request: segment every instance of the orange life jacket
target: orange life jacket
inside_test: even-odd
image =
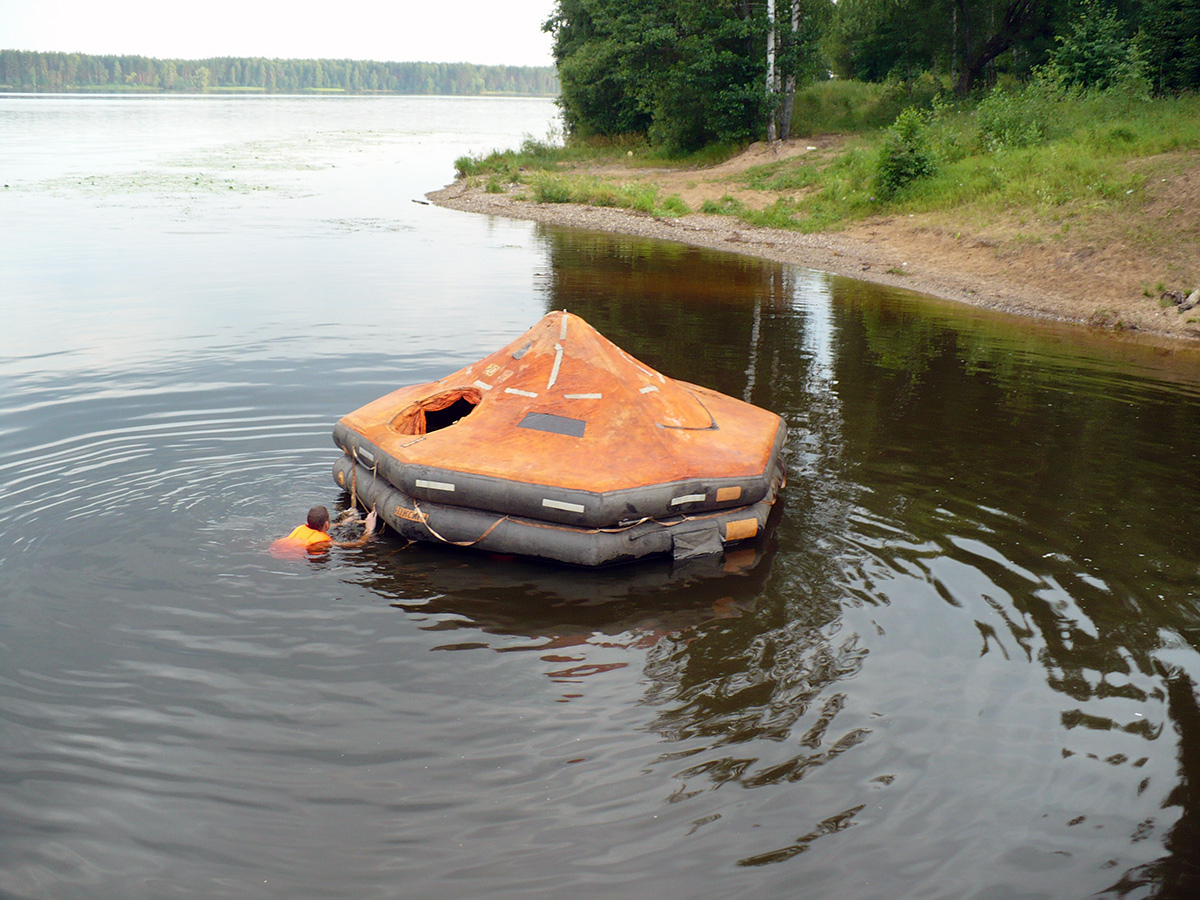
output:
[[[305,525],[300,525],[287,536],[277,540],[270,546],[270,551],[273,555],[290,557],[301,556],[307,553],[316,553],[326,551],[332,543],[332,538],[325,532],[312,529]]]

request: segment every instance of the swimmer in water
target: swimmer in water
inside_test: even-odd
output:
[[[335,525],[342,525],[357,520],[357,510],[353,509],[347,511],[336,522],[331,524],[329,512],[324,505],[316,505],[309,510],[305,524],[298,526],[288,536],[276,540],[271,546],[270,551],[276,555],[295,555],[299,553],[322,553],[333,547],[349,549],[362,547],[372,539],[377,521],[377,514],[373,511],[368,514],[365,520],[363,534],[355,540],[346,542],[334,540],[329,531]]]

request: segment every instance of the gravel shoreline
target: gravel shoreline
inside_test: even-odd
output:
[[[632,210],[571,204],[542,204],[503,194],[492,194],[461,180],[426,195],[432,205],[486,215],[535,221],[554,225],[671,241],[797,265],[879,284],[898,287],[938,298],[1007,313],[1107,330],[1115,337],[1149,339],[1155,342],[1198,344],[1195,334],[1180,334],[1177,328],[1156,327],[1159,323],[1143,317],[1125,329],[1097,328],[1092,308],[1082,307],[1079,301],[1057,295],[1045,286],[989,275],[959,273],[945,267],[923,264],[919,256],[910,262],[902,252],[878,242],[842,233],[807,234],[757,227],[723,216],[692,213],[678,218],[657,217]]]

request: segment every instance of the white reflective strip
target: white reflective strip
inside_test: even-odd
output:
[[[563,355],[563,350],[562,345],[555,343],[556,356],[546,389],[549,390],[556,382],[559,372]]]
[[[487,391],[492,389],[492,385],[486,383],[478,380],[473,383],[473,386],[479,387],[481,389]]]
[[[680,496],[673,499],[669,502],[672,506],[704,501],[706,498],[706,494],[690,494]]]
[[[585,508],[582,504],[576,504],[544,498],[542,504],[544,507],[572,512],[580,513],[584,512]]]
[[[639,370],[644,373],[647,377],[652,378],[658,375],[661,379],[661,374],[646,368],[635,359],[622,351],[631,364],[635,366]]]
[[[603,395],[600,393],[578,393],[576,394],[565,394],[563,395],[565,399],[577,400],[586,399],[601,399]]]
[[[640,393],[644,394],[652,392],[656,392],[660,389],[656,386],[652,385],[648,385],[640,389]]]
[[[535,398],[539,395],[537,393],[515,388],[506,388],[505,393],[531,398]]]
[[[375,459],[372,453],[366,449],[358,448],[356,451],[356,459],[365,460],[368,465],[374,465]]]
[[[568,324],[567,314],[564,309],[561,319],[560,335],[559,340],[565,340],[567,332]]]
[[[455,492],[455,485],[450,483],[431,481],[420,479],[415,479],[415,487],[451,492]]]

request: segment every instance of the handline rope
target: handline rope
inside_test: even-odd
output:
[[[352,469],[352,484],[351,488],[352,500],[352,506],[356,509],[358,505],[357,490],[357,471],[360,464],[358,460],[357,447],[352,445],[351,450],[351,454],[353,462]],[[374,497],[377,480],[378,461],[377,459],[372,467],[372,473],[373,477],[371,489],[372,497]],[[372,502],[371,511],[375,511],[375,502],[373,498]]]
[[[473,541],[453,541],[446,538],[436,531],[429,522],[428,516],[419,506],[417,500],[413,498],[413,508],[421,518],[421,522],[433,536],[445,543],[461,547],[470,547],[484,540],[504,521],[509,520],[509,516],[506,515],[497,520],[482,534]]]
[[[377,483],[378,471],[378,460],[377,458],[372,468],[372,485],[371,489],[372,493],[372,506],[371,511],[374,512],[376,505],[375,497],[376,495],[375,491]]]

